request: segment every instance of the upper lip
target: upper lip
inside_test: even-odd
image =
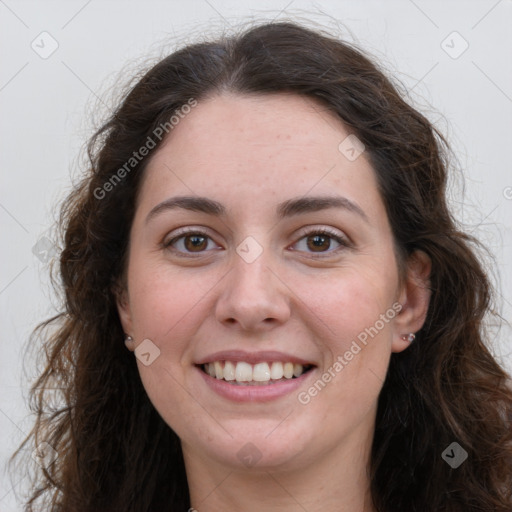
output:
[[[304,359],[293,355],[277,351],[268,351],[248,352],[240,350],[226,350],[216,352],[200,358],[196,362],[195,364],[200,365],[217,361],[243,361],[251,364],[255,364],[263,362],[272,362],[276,361],[281,362],[290,362],[298,364],[316,366],[313,362]]]

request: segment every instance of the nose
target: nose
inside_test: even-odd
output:
[[[255,261],[249,263],[237,255],[234,256],[234,262],[231,270],[223,281],[223,288],[217,301],[215,313],[218,321],[228,326],[238,326],[241,330],[252,331],[265,331],[285,323],[290,317],[290,290],[283,281],[275,270],[270,267],[264,251]]]

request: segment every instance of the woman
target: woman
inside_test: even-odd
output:
[[[383,512],[412,511],[511,511],[512,502],[512,395],[505,372],[486,348],[482,322],[491,305],[491,287],[473,246],[475,240],[458,230],[445,201],[448,149],[442,135],[403,99],[377,66],[349,44],[290,22],[256,26],[235,37],[189,46],[166,57],[141,78],[89,144],[91,170],[64,205],[61,220],[65,241],[59,264],[67,309],[40,327],[59,321],[58,329],[46,337],[47,367],[32,391],[38,416],[32,435],[42,471],[26,510],[32,510],[46,497],[46,509],[68,511],[303,510]],[[51,413],[46,404],[59,388],[64,405]]]

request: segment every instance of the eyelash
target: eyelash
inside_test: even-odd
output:
[[[337,232],[333,231],[328,228],[319,228],[304,232],[303,232],[297,242],[312,235],[323,235],[333,239],[340,244],[339,248],[321,253],[308,253],[314,258],[323,258],[339,250],[351,247],[350,242],[345,238],[340,236]],[[188,253],[177,250],[171,247],[173,243],[188,236],[197,235],[207,238],[211,240],[211,237],[206,232],[195,229],[187,229],[180,232],[170,240],[162,244],[162,247],[178,254],[179,256],[193,258],[201,255],[204,251],[196,253]]]

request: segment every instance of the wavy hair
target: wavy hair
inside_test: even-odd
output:
[[[493,289],[477,251],[479,243],[459,228],[446,202],[449,144],[436,127],[405,101],[405,95],[370,58],[353,45],[331,35],[293,22],[263,23],[213,41],[190,44],[160,60],[124,93],[115,111],[88,142],[88,170],[63,203],[59,219],[62,239],[59,272],[65,307],[61,313],[37,326],[32,336],[41,335],[45,369],[31,389],[30,406],[36,417],[35,425],[13,458],[29,443],[47,443],[59,454],[53,463],[39,470],[25,510],[89,512],[114,511],[133,512],[186,510],[190,504],[180,440],[154,409],[139,378],[135,358],[124,348],[124,336],[116,306],[116,293],[125,283],[127,246],[141,179],[150,157],[142,159],[119,180],[119,172],[137,149],[192,98],[199,101],[223,92],[257,95],[290,93],[318,99],[365,144],[391,224],[400,266],[416,250],[423,250],[432,260],[431,299],[426,320],[413,345],[401,353],[392,354],[387,376],[380,394],[369,471],[374,507],[380,512],[464,512],[479,511],[510,512],[512,508],[512,393],[507,374],[486,346],[485,320],[493,302]],[[466,461],[455,470],[442,459],[441,452],[455,440],[469,453]]]

